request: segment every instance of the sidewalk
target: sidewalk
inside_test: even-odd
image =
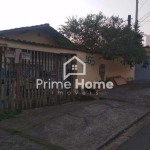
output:
[[[0,150],[11,150],[9,149],[14,150],[49,150],[43,146],[40,145],[32,142],[26,139],[16,135],[11,134],[7,132],[3,131],[0,128]]]
[[[144,127],[135,134],[128,140],[123,144],[119,147],[118,146],[117,150],[150,150],[150,123]]]

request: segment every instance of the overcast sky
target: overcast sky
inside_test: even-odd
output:
[[[95,13],[99,13],[99,11],[102,11],[106,16],[117,15],[118,15],[123,18],[126,19],[129,14],[131,14],[133,19],[132,21],[134,21],[135,17],[135,6],[136,0],[0,0],[0,30],[8,29],[12,28],[28,26],[36,25],[41,24],[48,23],[53,27],[58,30],[59,25],[64,23],[66,19],[66,17],[74,15],[76,15],[80,17],[86,16],[86,14]],[[139,0],[139,8],[141,7],[143,2],[146,1],[142,8],[140,9],[139,14],[139,19],[150,11],[150,0]],[[145,21],[149,21],[142,26],[141,29],[145,34],[149,34],[150,36],[150,15]]]

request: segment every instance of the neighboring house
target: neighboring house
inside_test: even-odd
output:
[[[135,80],[145,80],[150,79],[150,64],[148,67],[144,68],[143,69],[142,65],[136,65],[135,68]],[[148,46],[146,46],[145,49],[146,50],[148,55],[150,55],[150,47]]]

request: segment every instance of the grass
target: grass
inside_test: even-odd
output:
[[[23,131],[23,132],[34,129],[35,128],[40,126],[40,124],[35,124],[33,125],[28,128],[24,130]]]
[[[25,132],[19,131],[11,128],[3,127],[5,126],[0,126],[0,130],[1,129],[4,131],[8,132],[13,135],[17,135],[24,138],[28,139],[28,140],[38,144],[40,145],[44,145],[43,146],[48,148],[52,150],[65,150],[65,149],[59,146],[52,144],[48,141],[37,137],[32,135],[26,134]]]
[[[5,120],[3,119],[15,118],[18,114],[19,116],[22,112],[23,111],[19,109],[16,109],[12,110],[8,110],[0,111],[0,121]]]

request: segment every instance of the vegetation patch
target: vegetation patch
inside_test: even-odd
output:
[[[15,118],[16,116],[21,114],[22,112],[22,110],[18,109],[14,109],[16,110],[8,110],[0,111],[0,121],[5,120],[3,119]]]

